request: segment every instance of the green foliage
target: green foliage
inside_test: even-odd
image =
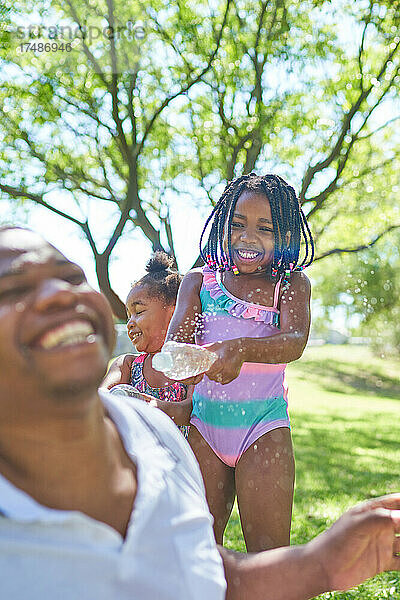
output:
[[[292,525],[292,544],[303,544],[328,527],[349,507],[365,499],[398,491],[398,470],[399,456],[397,427],[400,391],[399,360],[377,359],[365,346],[326,346],[306,349],[302,358],[288,366],[289,399],[296,463],[296,484]],[[378,576],[347,592],[324,593],[319,599],[356,600],[387,599],[400,599],[400,580],[398,574],[392,572]],[[235,510],[228,525],[225,545],[244,552],[238,514]]]
[[[400,328],[399,324],[400,308],[400,238],[398,232],[394,232],[371,248],[343,256],[337,255],[315,264],[312,272],[324,321],[334,326],[335,314],[331,307],[341,306],[345,309],[350,331],[352,328],[351,323],[357,323],[353,327],[353,333],[371,338],[372,345],[379,354],[400,354]]]
[[[127,0],[81,2],[77,1],[20,0],[5,5],[0,54],[0,193],[15,200],[28,199],[73,221],[88,239],[100,274],[129,220],[158,248],[167,236],[173,253],[173,236],[169,236],[170,191],[209,205],[215,201],[225,180],[249,171],[276,171],[296,186],[317,238],[319,257],[340,247],[350,249],[369,243],[392,225],[400,225],[396,201],[399,137],[396,120],[400,118],[399,88],[400,2],[383,0],[372,3],[349,0],[282,1],[218,0],[214,3],[153,0],[147,2]],[[93,215],[104,214],[109,230],[105,251],[99,252]],[[112,291],[106,273],[99,284],[110,297]]]

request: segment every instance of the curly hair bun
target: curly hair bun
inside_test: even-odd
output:
[[[147,263],[145,268],[148,274],[168,271],[177,271],[174,267],[174,259],[166,253],[162,251],[156,251],[151,257]]]
[[[166,253],[162,251],[155,251],[147,263],[145,268],[148,273],[133,285],[144,285],[149,286],[149,290],[150,294],[163,299],[169,305],[175,304],[178,291],[182,278],[175,266],[174,259]]]

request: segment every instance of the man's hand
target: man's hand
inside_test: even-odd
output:
[[[346,590],[383,571],[400,570],[400,494],[393,494],[365,502],[356,506],[347,512],[328,530],[320,535],[307,545],[307,550],[321,566],[323,576],[326,578],[325,590]]]
[[[346,512],[331,528],[303,546],[294,546],[245,555],[234,553],[222,547],[219,548],[224,564],[227,583],[227,600],[306,600],[328,591],[349,589],[383,571],[400,570],[400,494],[394,494],[363,503]]]

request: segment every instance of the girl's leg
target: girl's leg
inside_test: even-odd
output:
[[[233,506],[235,491],[235,480],[234,469],[228,466],[222,461],[217,456],[201,435],[196,428],[192,425],[190,429],[188,440],[199,463],[205,486],[206,496],[210,511],[214,518],[214,532],[217,543],[222,545],[223,541],[223,535]]]
[[[236,469],[236,491],[242,528],[248,552],[256,552],[289,544],[294,484],[294,474],[295,470],[293,450],[290,430],[286,428],[279,428],[265,434],[246,450],[239,460]]]

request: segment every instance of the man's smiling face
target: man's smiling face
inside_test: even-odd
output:
[[[27,395],[39,390],[60,400],[73,394],[79,395],[86,390],[96,390],[107,367],[115,336],[111,311],[105,298],[89,286],[82,270],[35,233],[24,229],[11,228],[0,230],[0,391],[7,392],[21,390],[24,383]]]

